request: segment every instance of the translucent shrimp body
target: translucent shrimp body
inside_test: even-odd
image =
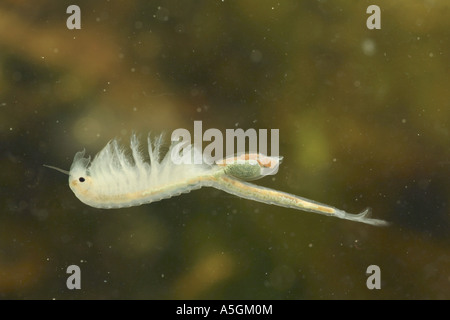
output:
[[[243,181],[257,179],[263,176],[264,171],[280,164],[281,158],[275,157],[269,157],[259,154],[249,154],[223,160],[212,165],[202,164],[196,164],[192,161],[186,161],[202,153],[191,146],[180,156],[182,161],[172,162],[174,144],[164,157],[160,158],[161,136],[153,142],[148,137],[148,146],[149,162],[145,161],[140,149],[138,140],[134,134],[131,138],[131,149],[132,157],[127,156],[116,140],[109,142],[96,156],[92,162],[84,156],[84,151],[76,153],[69,172],[53,167],[47,166],[69,175],[69,186],[77,197],[84,203],[92,207],[108,209],[136,206],[157,201],[179,195],[203,187],[213,187],[243,198],[274,205],[302,210],[378,226],[387,225],[386,221],[370,218],[369,208],[359,214],[351,214],[333,207],[287,193],[259,186]]]

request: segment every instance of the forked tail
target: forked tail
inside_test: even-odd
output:
[[[348,220],[370,224],[376,226],[388,226],[389,224],[387,221],[383,220],[370,218],[372,213],[372,212],[371,208],[366,208],[365,210],[358,214],[351,214],[346,212],[342,210],[336,209],[337,213],[336,214],[337,217]]]

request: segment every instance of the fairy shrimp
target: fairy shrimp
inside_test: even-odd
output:
[[[147,140],[148,150],[148,162],[140,150],[140,145],[136,135],[132,135],[130,147],[131,151],[131,157],[121,148],[116,140],[110,141],[95,157],[91,162],[91,157],[85,157],[85,151],[76,153],[69,171],[50,166],[45,166],[67,174],[69,178],[69,186],[79,200],[90,206],[103,209],[131,207],[158,201],[192,191],[204,187],[212,187],[240,197],[268,204],[321,214],[377,226],[388,225],[386,221],[370,218],[371,210],[367,209],[359,214],[351,214],[331,206],[288,193],[256,185],[245,181],[259,179],[265,175],[265,170],[276,170],[281,163],[282,157],[270,157],[262,154],[250,153],[226,158],[211,165],[207,164],[194,164],[187,161],[173,162],[170,156],[174,147],[173,143],[165,156],[161,158],[162,135],[152,141],[149,135]],[[191,145],[182,157],[201,156],[201,151],[196,149]]]

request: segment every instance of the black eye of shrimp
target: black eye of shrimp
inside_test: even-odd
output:
[[[84,182],[85,180],[85,178],[81,177],[79,179],[80,182]]]

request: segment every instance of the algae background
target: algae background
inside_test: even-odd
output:
[[[450,299],[450,238],[449,234],[450,156],[450,5],[447,0],[407,1],[246,1],[39,1],[0,1],[0,281],[0,299],[142,298],[153,299]],[[142,134],[170,132],[177,128],[193,129],[193,120],[202,120],[204,128],[280,129],[280,153],[285,157],[277,176],[265,178],[255,183],[319,201],[355,213],[372,206],[375,217],[393,222],[391,227],[381,228],[248,201],[208,188],[149,205],[117,210],[98,210],[82,204],[68,188],[67,177],[43,167],[42,163],[69,169],[74,154],[84,148],[93,156],[112,138],[120,136],[126,144],[132,131]],[[66,268],[75,263],[82,269],[82,290],[71,291],[66,288]],[[381,267],[382,290],[367,290],[365,269],[373,263]],[[66,29],[66,8],[72,4],[80,5],[82,30]],[[373,3],[381,7],[381,30],[366,29],[366,8]]]

